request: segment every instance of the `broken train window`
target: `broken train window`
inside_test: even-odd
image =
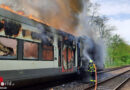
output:
[[[17,56],[17,40],[3,37],[0,37],[0,58],[4,58],[2,59],[7,58],[16,58]]]
[[[4,21],[4,25],[5,33],[6,35],[11,36],[17,37],[18,36],[22,26],[21,25],[21,24],[11,21]]]

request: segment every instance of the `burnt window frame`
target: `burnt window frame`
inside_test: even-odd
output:
[[[39,61],[39,53],[40,55],[39,48],[39,43],[37,42],[27,40],[23,39],[22,46],[22,60],[27,61]],[[38,49],[37,54],[37,58],[32,59],[31,57],[31,59],[25,58],[24,57],[24,42],[28,42],[32,43],[37,44],[37,51]]]
[[[20,31],[20,29],[22,27],[22,25],[14,20],[14,21],[8,19],[2,19],[5,23],[4,23],[4,32],[6,36],[8,36],[10,38],[15,35],[17,36],[19,34]],[[8,24],[10,23],[16,26],[17,25],[17,27],[19,27],[19,29],[17,28],[18,29],[18,31],[15,31],[16,33],[12,32],[12,29],[11,29],[10,34],[7,32],[7,29],[6,29],[6,24]],[[17,38],[14,38],[14,39],[17,39]],[[15,29],[16,30],[16,29]],[[17,34],[16,33],[17,33]]]
[[[77,49],[77,45],[75,40],[71,42],[73,43],[72,47],[72,50],[74,54],[74,57],[73,66],[76,66],[76,56],[77,52],[76,54]]]
[[[0,56],[0,60],[18,60],[18,55],[19,51],[18,53],[18,47],[19,43],[18,39],[8,36],[1,36],[0,34],[0,37],[5,38],[16,40],[17,44],[16,49],[17,49],[16,53],[17,53],[15,57],[14,55],[14,58],[10,56],[11,57],[5,56]],[[2,57],[2,58],[1,59],[1,57]]]
[[[52,44],[46,44],[42,43],[42,53],[41,51],[42,57],[42,61],[54,61],[54,57],[55,59],[54,54],[54,45]],[[52,46],[53,52],[53,59],[51,60],[45,60],[43,57],[43,49],[44,51],[43,45],[50,46]]]
[[[62,67],[62,43],[63,45],[62,41],[58,40],[58,53],[59,51],[58,56],[59,59],[58,60],[58,66],[61,67]]]

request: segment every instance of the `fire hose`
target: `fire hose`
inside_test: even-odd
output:
[[[95,64],[93,62],[93,65],[95,69],[95,90],[97,89],[97,69]]]

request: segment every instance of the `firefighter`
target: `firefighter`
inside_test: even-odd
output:
[[[87,83],[89,83],[94,84],[95,82],[95,71],[93,59],[92,61],[91,59],[87,60],[85,59],[84,61],[82,57],[82,65],[80,67],[78,74],[80,74],[80,76],[82,80],[82,82]]]
[[[95,83],[96,82],[95,79],[95,71],[93,59],[92,61],[91,59],[89,60],[88,71],[90,75],[90,83]]]

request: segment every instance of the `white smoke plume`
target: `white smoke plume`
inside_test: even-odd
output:
[[[83,40],[84,47],[83,48],[83,60],[86,60],[86,66],[87,64],[88,63],[90,59],[94,60],[95,63],[98,69],[102,69],[104,68],[105,52],[105,46],[103,40],[99,37],[98,36],[98,29],[95,27],[97,26],[92,23],[91,22],[91,16],[89,16],[88,11],[89,6],[88,2],[87,4],[88,0],[83,0],[83,9],[81,13],[80,13],[78,17],[79,19],[79,25],[77,27],[77,31],[78,29],[77,33]],[[87,69],[87,66],[86,67]]]

